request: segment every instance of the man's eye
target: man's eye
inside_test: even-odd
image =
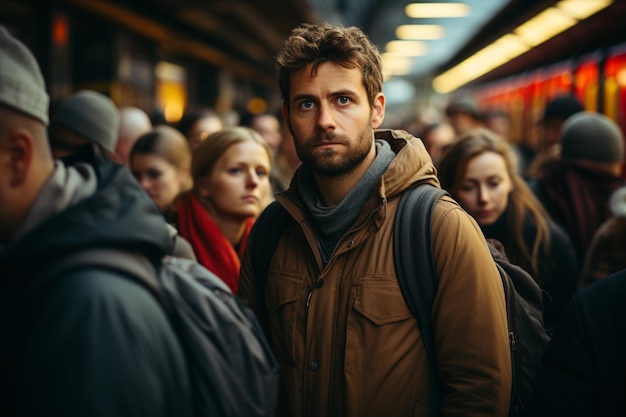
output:
[[[313,101],[309,100],[306,100],[301,102],[300,107],[303,109],[311,109],[314,105]]]
[[[339,97],[338,102],[343,105],[348,104],[350,102],[350,98],[346,97]]]

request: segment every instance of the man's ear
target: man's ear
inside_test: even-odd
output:
[[[28,130],[19,128],[12,131],[4,138],[2,145],[2,151],[8,157],[4,160],[8,163],[8,171],[10,186],[20,186],[25,182],[34,157],[34,140],[31,133]]]
[[[384,119],[385,111],[385,97],[382,93],[378,93],[374,100],[372,108],[372,118],[371,122],[372,124],[372,128],[375,129],[379,127],[382,123]]]

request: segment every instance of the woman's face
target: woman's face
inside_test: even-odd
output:
[[[513,189],[513,185],[507,169],[505,159],[499,154],[492,152],[486,152],[469,160],[464,177],[463,177],[455,197],[460,204],[469,214],[473,216],[480,225],[489,225],[495,222],[507,208],[509,194]]]
[[[183,170],[176,167],[163,158],[153,154],[136,154],[132,157],[131,164],[131,169],[133,174],[140,184],[147,192],[162,212],[166,212],[172,205],[176,197],[182,190],[185,178],[188,173]]]
[[[197,189],[209,211],[216,220],[223,219],[231,219],[242,220],[258,216],[265,206],[270,193],[269,175],[270,171],[270,161],[268,153],[262,145],[252,142],[242,142],[229,147],[214,165],[210,178],[198,184]]]

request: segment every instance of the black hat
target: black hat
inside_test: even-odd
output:
[[[551,100],[546,104],[543,115],[539,121],[544,122],[549,120],[558,119],[564,120],[576,113],[583,111],[584,107],[578,99],[572,96],[567,95],[565,96],[559,96]]]

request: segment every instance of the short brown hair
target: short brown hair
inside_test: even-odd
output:
[[[320,64],[326,62],[332,62],[346,68],[357,68],[363,73],[363,83],[367,93],[370,105],[373,105],[376,95],[382,91],[383,78],[381,57],[377,48],[359,28],[336,26],[325,23],[320,25],[310,24],[304,24],[294,29],[285,42],[282,50],[276,58],[280,90],[284,103],[288,104],[290,91],[289,78],[292,73],[312,63],[312,74],[316,73]]]

